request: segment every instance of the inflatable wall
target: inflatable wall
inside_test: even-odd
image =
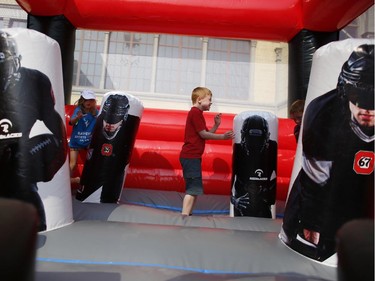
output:
[[[184,185],[179,157],[179,153],[182,147],[187,111],[145,108],[142,115],[126,177],[124,187],[134,189],[152,190],[184,192]],[[230,196],[231,192],[232,148],[232,139],[223,141],[207,141],[202,164],[204,190],[205,194]],[[277,200],[285,202],[287,195],[295,154],[296,144],[293,133],[294,121],[290,119],[278,118],[278,129],[277,182]],[[234,114],[223,114],[218,133],[224,132],[233,128]],[[84,161],[86,157],[86,153],[81,153],[78,162],[78,172],[82,173]],[[208,127],[212,125],[213,116],[218,113],[210,112],[205,112]],[[68,121],[74,109],[74,105],[65,105],[66,117]],[[71,126],[67,126],[68,139],[71,133]]]
[[[77,192],[76,199],[85,202],[117,203],[121,195],[127,168],[129,164],[134,145],[135,140],[143,110],[143,105],[138,99],[131,95],[123,92],[113,91],[105,94],[103,98],[100,111],[94,129],[91,142],[88,149],[87,157],[82,174],[80,183],[81,187]]]
[[[63,226],[72,222],[71,194],[69,180],[69,169],[67,159],[67,140],[64,115],[64,101],[61,66],[60,48],[56,41],[38,32],[25,29],[0,29],[0,51],[4,56],[1,60],[0,85],[1,83],[0,108],[0,173],[1,197],[17,199],[33,204],[37,208],[39,219],[39,231],[48,230]]]
[[[325,45],[314,54],[312,69],[301,132],[290,187],[280,238],[287,245],[296,251],[312,259],[329,264],[336,264],[336,231],[349,220],[373,217],[374,197],[373,193],[374,185],[374,48],[374,40],[351,39]]]

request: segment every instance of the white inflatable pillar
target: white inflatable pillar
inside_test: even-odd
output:
[[[374,160],[374,126],[365,124],[372,118],[364,117],[364,122],[360,127],[349,105],[349,95],[354,94],[358,102],[351,103],[359,107],[367,103],[368,109],[373,112],[373,85],[374,81],[373,72],[373,48],[374,41],[370,39],[348,39],[342,41],[330,43],[318,49],[314,54],[301,131],[292,173],[280,237],[283,242],[301,254],[331,266],[337,266],[335,239],[335,233],[348,219],[363,218],[369,216],[367,208],[373,210],[373,196],[374,178],[373,174]],[[353,51],[363,44],[373,46],[354,55]],[[340,75],[342,75],[343,87],[344,91],[339,89],[338,84]],[[350,64],[346,64],[346,69],[342,72],[343,65],[348,61],[352,57]]]
[[[3,72],[1,72],[0,115],[0,181],[2,197],[19,199],[33,204],[37,209],[39,216],[40,224],[39,231],[50,230],[64,226],[73,222],[71,195],[69,178],[68,151],[65,126],[64,98],[62,68],[60,48],[57,42],[41,33],[29,29],[15,28],[13,29],[1,29],[0,40],[1,51],[5,56],[5,62],[1,62]]]
[[[246,111],[235,116],[233,127],[235,134],[235,138],[233,143],[232,182],[232,191],[230,211],[230,216],[246,216],[275,218],[276,211],[274,207],[276,195],[277,169],[277,151],[278,121],[277,117],[272,113],[259,111]]]
[[[88,152],[87,157],[82,173],[81,182],[82,188],[77,191],[76,198],[82,202],[101,203],[117,203],[121,195],[127,171],[144,107],[140,100],[133,96],[127,93],[118,91],[113,91],[105,94],[103,98],[99,114],[94,130]]]

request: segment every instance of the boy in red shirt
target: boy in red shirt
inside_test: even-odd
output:
[[[221,112],[214,117],[214,125],[209,131],[208,129],[203,115],[203,111],[209,111],[212,104],[212,93],[209,89],[202,87],[198,87],[193,90],[191,98],[193,105],[187,116],[184,141],[180,155],[180,162],[182,166],[184,179],[186,186],[186,193],[183,200],[182,215],[191,215],[198,195],[203,194],[202,170],[201,165],[201,158],[204,151],[206,140],[220,140],[233,139],[234,135],[233,131],[228,131],[223,134],[215,134],[221,122]]]

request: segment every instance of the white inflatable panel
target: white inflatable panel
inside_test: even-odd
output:
[[[81,183],[83,186],[82,196],[78,195],[79,200],[85,203],[114,203],[119,200],[126,176],[127,170],[143,110],[144,108],[142,102],[137,98],[127,93],[120,91],[112,91],[105,94],[103,97],[98,118],[93,134],[93,139],[90,145],[87,160],[84,167],[81,179]],[[123,121],[117,131],[112,137],[103,131],[106,131],[103,121],[114,116],[124,115],[128,117],[121,118]],[[109,98],[118,100],[112,102],[107,112],[102,110],[106,107],[106,102]],[[128,108],[124,109],[126,103]],[[117,123],[117,119],[112,123]]]
[[[55,105],[55,110],[59,113],[65,126],[63,80],[60,47],[56,41],[39,32],[32,30],[20,28],[2,29],[11,35],[14,39],[18,48],[18,53],[22,56],[21,61],[21,66],[27,68],[38,70],[48,76],[52,85],[52,89],[54,93]],[[47,231],[64,226],[73,222],[69,169],[68,160],[66,156],[66,161],[49,182],[37,182],[38,192],[43,202],[46,215]],[[41,120],[37,120],[32,128],[30,134],[30,138],[38,135],[51,133]],[[30,165],[35,165],[35,163],[30,163]]]
[[[278,117],[273,114],[269,112],[261,111],[246,111],[240,113],[236,115],[233,121],[233,128],[235,135],[235,139],[233,140],[233,144],[241,144],[241,131],[245,120],[252,116],[256,115],[261,117],[265,119],[268,124],[268,129],[270,134],[269,139],[277,143],[278,139]],[[275,205],[271,206],[272,219],[276,217],[276,212]],[[234,207],[232,203],[230,205],[230,216],[234,216]],[[234,185],[232,188],[232,194],[234,194]],[[273,177],[277,177],[276,173],[274,173]]]
[[[328,44],[320,48],[314,53],[310,78],[306,99],[305,108],[306,109],[311,101],[337,88],[338,78],[343,65],[355,49],[362,44],[374,44],[374,40],[368,39],[348,39],[343,41],[333,42]],[[287,203],[288,202],[293,185],[301,169],[302,162],[303,140],[300,136],[298,144],[289,187]],[[336,253],[322,262],[324,265],[336,267],[337,265],[337,260]],[[282,229],[279,236],[283,242],[288,241],[288,238],[283,229]],[[302,121],[301,132],[303,131],[304,123]],[[284,217],[288,215],[286,211]],[[332,149],[336,149],[334,146]]]
[[[374,41],[369,39],[348,39],[346,40],[330,43],[318,49],[313,56],[312,66],[305,104],[305,109],[311,101],[311,100],[336,88],[339,74],[343,64],[348,58],[354,49],[361,44],[374,44]],[[290,182],[289,191],[290,192],[291,187],[301,167],[302,151],[302,147],[301,138],[299,138],[294,165]],[[303,123],[302,121],[301,133],[303,129]]]

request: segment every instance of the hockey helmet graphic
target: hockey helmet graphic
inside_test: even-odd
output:
[[[242,126],[241,133],[241,145],[248,155],[249,154],[255,152],[261,152],[267,147],[269,140],[269,135],[270,137],[268,122],[262,117],[258,115],[253,115],[246,118]]]
[[[129,107],[130,107],[128,98],[124,95],[114,94],[116,95],[111,95],[105,100],[102,111],[104,129],[103,132],[104,136],[109,140],[114,139],[119,131],[122,125],[122,121],[126,121],[128,115]]]
[[[124,95],[119,95],[115,94],[117,95],[110,95],[104,103],[102,111],[103,116],[103,120],[111,124],[115,124],[121,121],[122,120],[126,120],[127,118],[129,107],[129,102],[128,98]]]
[[[354,50],[347,61],[343,65],[338,81],[338,85],[339,95],[349,99],[350,102],[363,109],[374,110],[374,45],[361,45]]]
[[[11,38],[9,34],[5,32],[0,30],[0,80],[1,86],[0,84],[2,90],[6,88],[9,84],[9,82],[15,75],[18,71],[20,67],[20,62],[21,56],[18,55],[17,45],[13,38]]]

